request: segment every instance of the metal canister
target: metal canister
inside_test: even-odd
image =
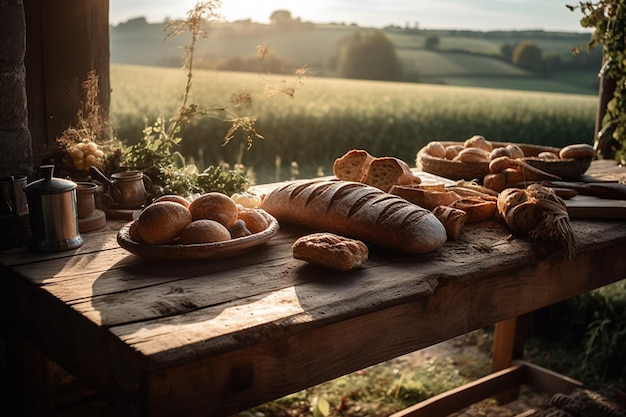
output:
[[[79,247],[83,244],[83,239],[79,232],[77,205],[76,183],[68,180],[53,177],[54,165],[45,165],[40,167],[45,178],[30,183],[23,189],[27,196],[32,236],[31,245],[33,249],[44,251],[57,251],[73,249]]]

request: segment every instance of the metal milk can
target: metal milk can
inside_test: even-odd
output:
[[[31,247],[36,250],[47,251],[57,251],[73,249],[79,247],[83,244],[83,239],[79,232],[77,209],[77,196],[76,192],[77,184],[68,180],[53,177],[54,165],[44,165],[40,167],[45,178],[30,183],[23,189],[27,196],[32,236]]]

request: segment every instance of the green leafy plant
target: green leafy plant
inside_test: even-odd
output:
[[[626,0],[602,0],[595,2],[580,2],[575,6],[566,6],[571,10],[580,9],[583,15],[580,22],[582,27],[594,29],[587,48],[592,48],[601,45],[604,56],[604,62],[600,75],[614,83],[615,87],[612,98],[607,102],[605,114],[601,121],[601,128],[598,134],[597,140],[604,142],[606,147],[616,152],[616,156],[624,163],[626,150]]]
[[[224,139],[224,144],[229,143],[238,131],[244,132],[249,150],[254,140],[263,138],[255,129],[256,118],[252,116],[239,116],[234,110],[251,104],[253,98],[247,93],[232,94],[230,106],[203,108],[191,101],[194,61],[195,53],[198,42],[211,36],[209,24],[223,21],[217,10],[222,5],[220,0],[212,0],[197,3],[188,13],[186,20],[173,20],[166,25],[166,39],[187,32],[190,36],[190,43],[185,48],[183,67],[186,71],[186,83],[181,104],[176,114],[168,120],[160,116],[154,123],[143,130],[143,137],[135,144],[125,149],[123,164],[143,171],[153,179],[156,185],[162,188],[161,192],[181,194],[198,193],[213,191],[232,193],[243,191],[248,187],[249,182],[244,172],[236,169],[232,170],[224,166],[211,166],[199,173],[197,167],[186,162],[183,156],[177,149],[182,140],[181,133],[182,127],[198,117],[208,117],[230,123],[230,127]]]

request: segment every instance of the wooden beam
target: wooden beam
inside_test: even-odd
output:
[[[29,116],[29,127],[31,131],[36,164],[44,145],[52,145],[61,132],[75,123],[76,115],[83,100],[82,84],[85,80],[89,71],[96,70],[100,87],[99,102],[104,116],[108,118],[110,104],[109,51],[109,33],[108,28],[109,0],[25,0],[27,43],[26,63],[27,69],[27,85]]]

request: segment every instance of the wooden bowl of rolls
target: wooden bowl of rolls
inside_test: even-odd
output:
[[[576,179],[585,173],[590,165],[595,153],[592,146],[587,144],[572,144],[562,148],[518,143],[492,142],[479,135],[475,135],[463,142],[435,141],[430,142],[417,153],[416,162],[417,168],[423,171],[455,180],[477,180],[482,182],[484,177],[490,173],[489,165],[491,160],[504,155],[524,162],[547,173],[552,174],[564,180]]]
[[[142,211],[137,219],[123,227],[118,234],[117,240],[120,246],[137,255],[170,259],[185,259],[223,257],[237,254],[265,242],[277,232],[279,227],[277,220],[261,209],[242,206],[226,195],[214,192],[201,195],[191,201],[180,196],[168,195],[160,197]]]

